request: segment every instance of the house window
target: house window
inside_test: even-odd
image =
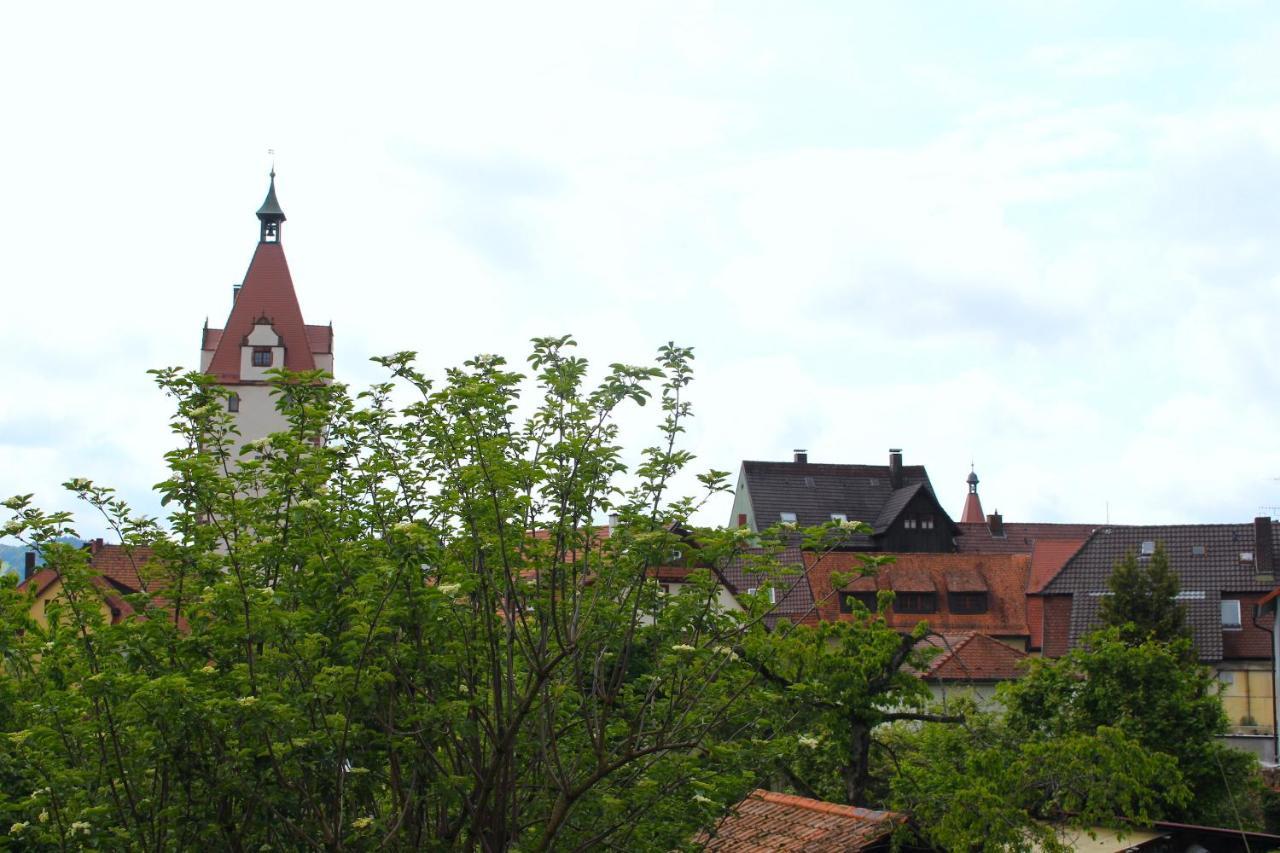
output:
[[[859,603],[867,610],[873,613],[877,612],[878,606],[877,595],[876,591],[860,591],[856,592],[839,592],[839,609],[841,613],[850,613],[854,612],[855,603]]]
[[[986,613],[989,609],[987,592],[949,592],[948,597],[948,608],[954,614],[977,614]]]
[[[832,513],[830,517],[833,522],[843,523],[848,521],[847,514],[843,513]]]
[[[916,529],[918,524],[916,517],[906,517],[903,521],[903,525],[905,529]]]
[[[227,411],[232,413],[239,412],[240,408],[240,399],[238,394],[232,393],[227,398]]]
[[[937,611],[937,595],[933,592],[902,592],[896,594],[893,606],[895,612],[909,614],[933,613]]]
[[[780,521],[785,524],[797,524],[797,516],[795,512],[780,512]]]
[[[671,591],[671,584],[667,583],[660,583],[660,593],[664,596],[670,595]]]
[[[1239,600],[1224,600],[1220,601],[1221,609],[1221,619],[1223,630],[1236,629],[1242,628],[1241,617],[1241,608]]]
[[[256,367],[270,367],[273,362],[273,353],[271,348],[266,348],[260,347],[253,350],[252,359],[252,365]]]
[[[926,515],[920,518],[920,527],[923,529],[934,529],[934,516]]]

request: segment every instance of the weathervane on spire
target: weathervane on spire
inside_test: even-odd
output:
[[[269,148],[267,152],[272,158],[271,164],[270,175],[271,178],[274,179],[276,173],[275,168],[275,151],[273,148]]]

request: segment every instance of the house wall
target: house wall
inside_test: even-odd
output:
[[[1215,669],[1220,684],[1222,703],[1232,731],[1241,734],[1265,734],[1274,732],[1274,706],[1273,675],[1269,662],[1261,661],[1228,661],[1221,662]]]
[[[948,553],[956,550],[951,531],[949,518],[932,497],[922,489],[913,498],[888,530],[879,538],[877,548],[882,551],[902,553]],[[923,516],[931,516],[933,520],[933,529],[907,528],[904,521],[908,518],[918,519]]]
[[[227,385],[228,391],[240,395],[239,411],[235,416],[235,422],[240,434],[239,440],[241,444],[266,437],[271,433],[285,431],[289,428],[286,418],[276,409],[276,400],[269,385],[261,384]]]
[[[730,518],[727,526],[733,528],[738,527],[738,519],[740,514],[745,514],[747,518],[747,525],[753,531],[758,531],[745,478],[745,470],[740,469]]]
[[[58,578],[53,581],[42,591],[38,594],[32,605],[30,612],[31,618],[43,629],[48,628],[48,617],[46,611],[50,604],[60,600],[65,602],[62,579]],[[108,624],[112,621],[112,614],[110,605],[99,598],[98,603],[104,619]],[[62,624],[66,624],[68,616],[64,616]]]

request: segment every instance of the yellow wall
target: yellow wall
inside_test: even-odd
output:
[[[1274,730],[1274,710],[1272,673],[1267,670],[1222,669],[1218,672],[1222,690],[1221,695],[1229,725],[1234,728],[1246,728],[1256,727],[1260,729]]]
[[[49,584],[47,588],[38,595],[32,605],[30,613],[33,620],[42,628],[48,628],[46,609],[50,603],[62,599],[62,582],[59,577]],[[111,607],[103,600],[99,600],[104,620],[110,625],[112,619]],[[65,616],[63,622],[65,625]]]

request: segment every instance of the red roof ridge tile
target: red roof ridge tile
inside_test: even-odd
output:
[[[775,792],[764,789],[756,789],[749,796],[784,805],[789,805],[822,813],[875,820],[890,819],[899,820],[905,817],[899,813],[875,810],[856,806],[835,803],[789,794]]]

